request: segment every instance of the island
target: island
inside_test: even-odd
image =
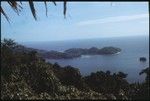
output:
[[[17,52],[23,52],[28,53],[32,51],[36,52],[38,55],[39,56],[46,59],[71,59],[81,57],[83,55],[109,55],[116,54],[121,52],[121,49],[119,48],[108,46],[110,47],[104,47],[100,49],[96,47],[92,47],[88,49],[86,48],[71,48],[66,50],[62,52],[60,52],[53,50],[49,50],[51,51],[37,49],[31,48],[25,47],[27,46],[17,45],[19,46],[13,49],[13,50]]]
[[[146,58],[144,57],[140,57],[140,59],[139,60],[143,62],[147,61],[146,60]]]
[[[41,54],[42,57],[50,59],[70,59],[80,57],[83,55],[105,55],[116,54],[120,52],[121,50],[120,48],[112,47],[105,47],[100,49],[95,47],[92,47],[88,49],[84,48],[86,49],[80,48],[74,48],[68,49],[63,52],[53,51],[46,52],[43,54]]]

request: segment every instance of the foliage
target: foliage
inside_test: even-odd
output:
[[[149,80],[148,82],[149,76],[149,67],[148,69],[144,69],[140,74],[145,73],[147,74],[146,79],[146,81],[140,84],[138,83],[130,84],[126,81],[125,77],[126,79],[127,74],[120,72],[112,74],[111,73],[110,71],[102,72],[104,71],[98,71],[95,73],[91,73],[91,75],[84,77],[80,74],[80,71],[76,68],[70,66],[62,67],[59,64],[55,63],[56,64],[47,63],[42,59],[38,56],[36,51],[26,52],[21,51],[23,52],[14,51],[13,49],[19,45],[12,40],[10,40],[4,39],[1,43],[1,61],[2,59],[1,66],[1,99],[36,99],[49,99],[53,100],[72,99],[141,99],[146,98],[144,99],[149,99]]]
[[[21,10],[22,9],[23,9],[21,0],[20,2],[14,1],[7,1],[7,2],[14,11],[19,15],[19,13]],[[35,9],[33,0],[28,0],[29,6],[31,10],[33,16],[35,20],[37,20],[36,11]],[[1,7],[0,9],[1,15],[2,13],[8,22],[9,22],[9,18],[4,10],[2,6],[0,6]],[[67,4],[66,0],[64,0],[64,5],[63,3],[64,8],[63,12],[64,16],[66,16]],[[48,12],[47,7],[47,2],[49,1],[43,1],[43,2],[45,5],[46,13],[46,17],[47,15],[47,10]],[[56,2],[54,1],[52,1],[54,4],[56,7]]]
[[[96,91],[99,92],[103,92],[105,94],[109,93],[116,94],[117,94],[120,89],[124,90],[124,91],[128,90],[128,85],[129,85],[127,81],[124,79],[117,76],[111,75],[109,71],[106,72],[106,73],[102,71],[98,71],[95,73],[91,73],[91,75],[87,76],[84,78],[86,83],[90,86],[91,89]]]

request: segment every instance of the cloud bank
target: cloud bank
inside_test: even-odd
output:
[[[101,19],[92,20],[82,21],[77,23],[78,26],[83,26],[96,24],[109,23],[119,22],[128,21],[140,19],[147,18],[149,17],[149,14],[137,14],[139,15],[135,15],[121,16],[109,17]]]

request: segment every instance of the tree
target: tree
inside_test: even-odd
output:
[[[106,72],[106,75],[110,75],[111,73],[108,69]]]
[[[1,75],[5,77],[6,77],[10,78],[7,76],[11,73],[12,69],[12,65],[15,64],[15,60],[14,56],[16,55],[13,54],[13,50],[12,49],[18,45],[12,40],[10,39],[5,39],[1,41],[1,64],[2,62],[1,67]]]
[[[149,73],[150,70],[148,66],[147,68],[142,70],[139,74],[140,75],[144,74],[145,73],[146,74],[146,78],[145,79],[146,83],[150,83],[149,82],[150,77],[149,79],[150,71]]]
[[[117,76],[122,78],[126,78],[127,76],[128,75],[122,72],[118,72]]]
[[[37,59],[37,51],[31,51],[31,53],[30,51],[28,55],[30,56],[29,59],[31,61],[36,61]]]
[[[1,52],[2,62],[4,62],[9,65],[11,65],[13,63],[13,59],[14,55],[13,54],[13,50],[11,50],[17,46],[17,43],[14,42],[14,40],[8,39],[4,39],[1,43]]]
[[[3,38],[5,39],[1,42],[2,47],[13,48],[17,46],[17,43],[13,42],[15,41],[11,39],[7,39]]]

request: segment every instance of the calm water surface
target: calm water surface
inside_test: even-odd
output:
[[[87,75],[91,73],[91,72],[95,72],[99,70],[104,70],[102,71],[110,70],[112,73],[120,71],[124,71],[123,72],[128,74],[127,79],[130,82],[141,82],[144,80],[145,76],[146,75],[143,75],[139,76],[139,72],[143,69],[149,66],[149,37],[142,36],[138,36],[136,37],[128,37],[108,38],[91,39],[83,40],[66,41],[52,42],[30,42],[22,43],[25,45],[29,47],[40,49],[48,50],[52,50],[63,51],[70,48],[89,48],[94,47],[101,48],[107,46],[111,46],[121,48],[122,50],[120,54],[108,55],[99,55],[87,56],[83,56],[79,58],[71,59],[62,59],[56,60],[52,59],[48,59],[46,60],[52,63],[58,62],[56,63],[58,63],[62,66],[70,65],[74,67],[79,68],[82,75]],[[139,61],[139,57],[143,57],[143,56],[147,58],[147,61],[145,62],[141,62]]]

